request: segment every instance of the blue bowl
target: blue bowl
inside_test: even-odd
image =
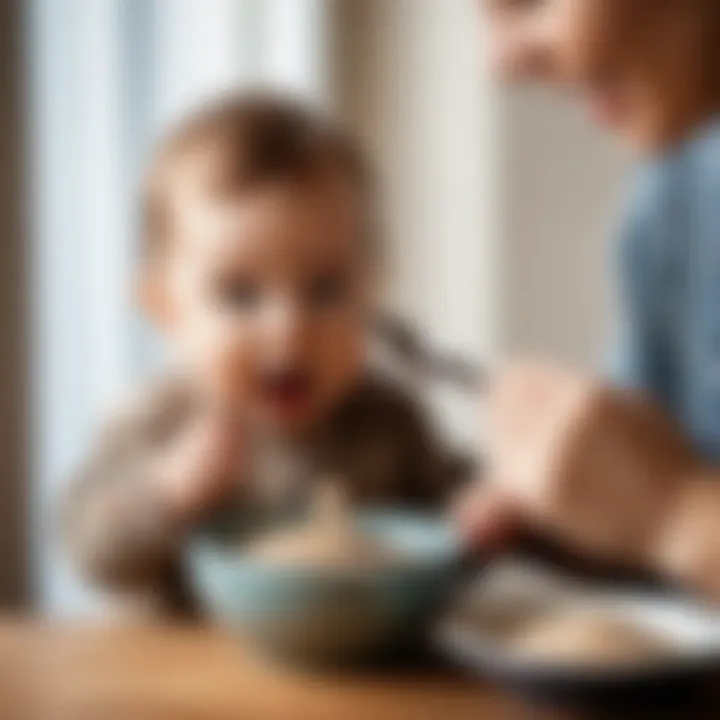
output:
[[[339,663],[354,662],[377,657],[421,636],[456,587],[462,573],[460,540],[449,524],[438,517],[401,511],[383,510],[360,513],[355,520],[360,530],[398,552],[399,559],[388,566],[355,568],[302,568],[272,564],[243,555],[241,545],[243,536],[250,537],[258,528],[249,522],[239,533],[216,529],[198,535],[189,545],[186,559],[190,578],[197,596],[210,616],[237,632],[267,653],[304,661]]]

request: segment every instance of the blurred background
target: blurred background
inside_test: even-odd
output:
[[[586,367],[600,366],[612,326],[611,225],[629,164],[620,151],[595,136],[588,123],[560,99],[529,90],[500,88],[490,83],[482,62],[483,28],[474,0],[7,0],[0,4],[0,149],[3,161],[0,173],[0,330],[2,334],[0,418],[3,434],[0,455],[0,604],[20,606],[33,602],[48,614],[75,614],[91,601],[69,578],[60,558],[51,517],[57,494],[103,410],[149,369],[157,356],[152,337],[134,312],[131,289],[136,246],[136,197],[138,182],[153,142],[171,122],[206,99],[236,85],[268,83],[298,94],[343,119],[363,138],[378,167],[384,191],[386,229],[392,266],[388,302],[418,323],[435,342],[488,361],[519,351],[547,352]],[[440,407],[452,432],[469,437],[476,415],[467,398],[440,398]]]

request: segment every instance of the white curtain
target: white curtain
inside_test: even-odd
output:
[[[53,614],[76,613],[95,603],[71,578],[58,549],[55,514],[58,492],[80,456],[100,415],[147,370],[155,353],[147,332],[133,312],[132,285],[136,235],[135,192],[147,151],[162,128],[202,100],[237,84],[268,82],[302,94],[318,103],[330,103],[329,17],[333,0],[30,0],[28,50],[32,76],[31,114],[33,147],[34,249],[33,279],[35,346],[34,388],[36,505],[34,556],[39,604]]]

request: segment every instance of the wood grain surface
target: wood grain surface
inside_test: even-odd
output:
[[[0,719],[5,720],[189,720],[242,719],[253,720],[338,719],[349,720],[460,720],[467,719],[501,720],[539,716],[519,709],[501,695],[470,678],[440,670],[398,670],[368,674],[311,674],[276,666],[253,655],[238,640],[213,630],[189,627],[53,625],[11,620],[0,623]]]

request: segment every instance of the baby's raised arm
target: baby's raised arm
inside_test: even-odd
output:
[[[237,455],[237,438],[230,438],[230,429],[218,418],[203,415],[190,418],[180,397],[164,389],[150,392],[143,400],[124,410],[101,430],[94,446],[70,486],[63,503],[63,528],[72,558],[83,576],[104,589],[130,591],[160,587],[176,562],[180,542],[187,531],[229,493],[234,485]]]

